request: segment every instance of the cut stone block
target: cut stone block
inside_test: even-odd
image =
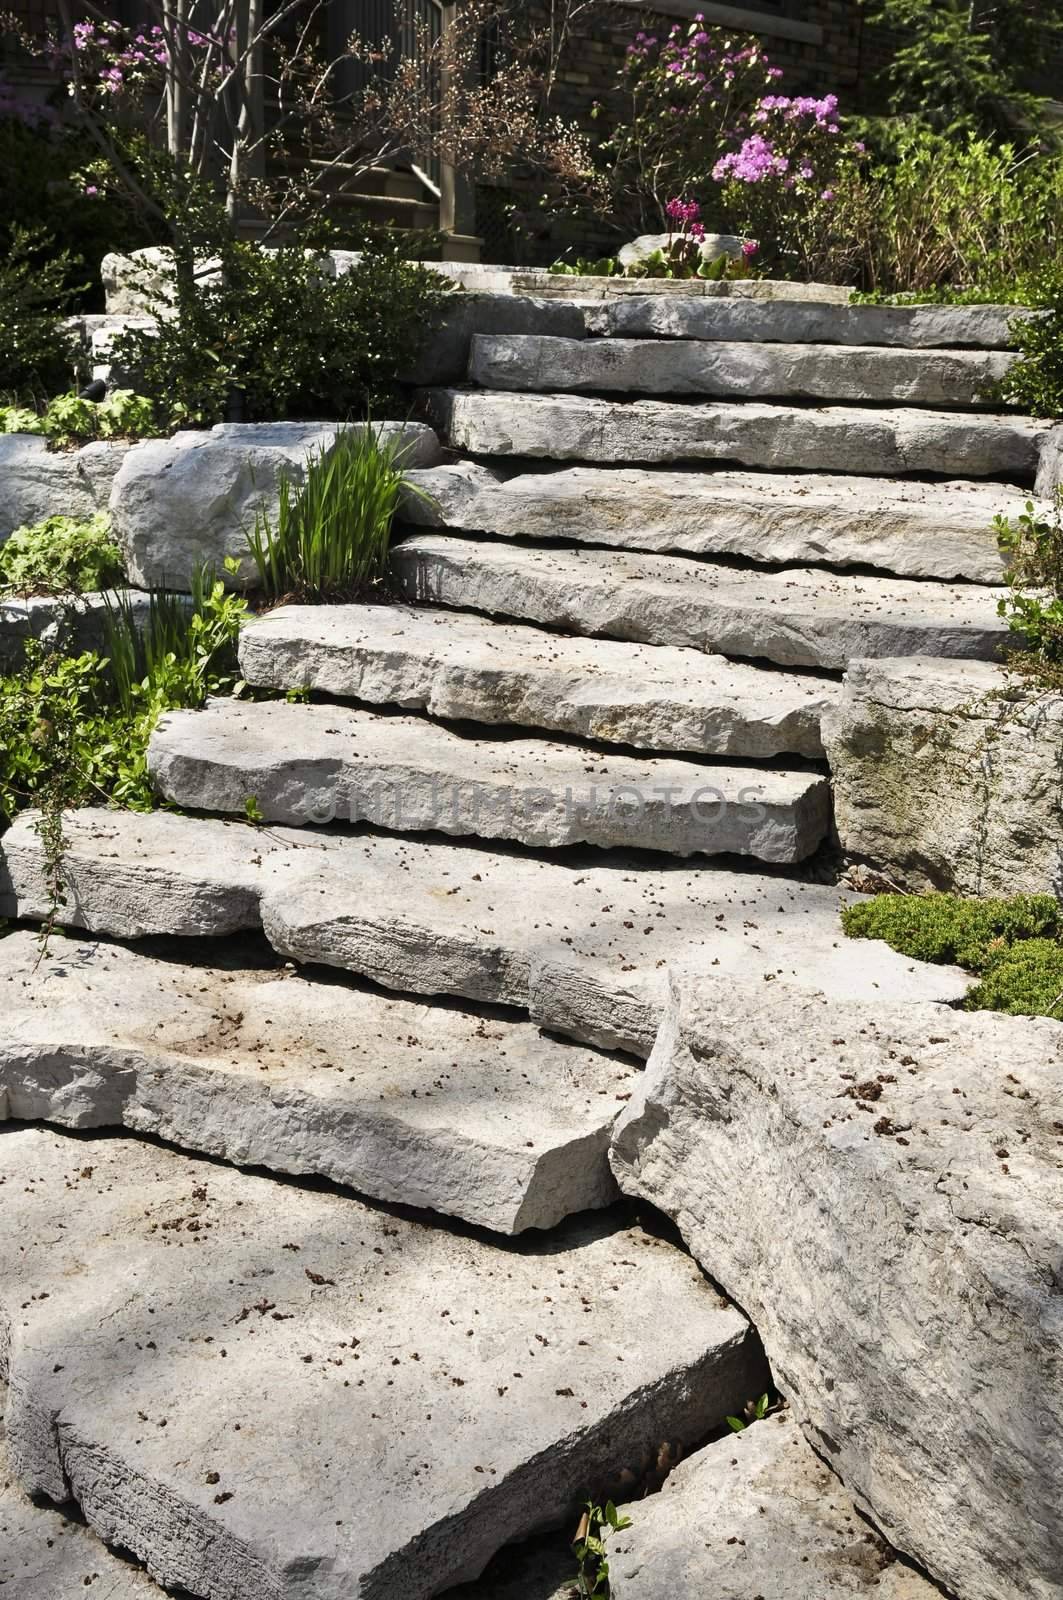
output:
[[[512,292],[546,297],[607,302],[630,297],[686,301],[726,299],[738,302],[811,302],[839,306],[847,304],[853,292],[849,287],[835,284],[805,283],[785,279],[675,280],[660,279],[650,280],[615,276],[554,274],[547,269],[509,269]]]
[[[167,584],[186,589],[196,568],[205,564],[222,575],[226,558],[240,561],[239,577],[228,581],[250,584],[256,575],[246,539],[261,508],[275,515],[280,476],[283,472],[296,487],[302,482],[308,457],[321,450],[330,451],[344,425],[334,423],[284,422],[261,424],[219,424],[209,430],[180,431],[171,438],[145,441],[131,448],[115,478],[109,501],[113,530],[133,582],[144,587]],[[419,423],[373,423],[378,437],[403,440],[403,461],[411,467],[432,466],[439,458],[439,444],[431,430]],[[360,432],[366,424],[351,425]]]
[[[701,980],[678,982],[644,1078],[617,1127],[612,1160],[621,1186],[671,1215],[705,1270],[740,1297],[763,1338],[777,1383],[812,1442],[887,1537],[953,1593],[993,1600],[1058,1600],[1063,1544],[1058,1508],[1063,1481],[1063,1374],[1058,1220],[1063,1202],[1060,1108],[1063,1026],[1050,1021],[911,1005],[853,1004],[777,987],[767,1008],[752,987]]]
[[[552,730],[643,749],[763,758],[789,752],[811,757],[823,755],[818,719],[836,691],[833,683],[754,668],[696,651],[565,637],[468,615],[395,606],[285,606],[246,626],[240,640],[241,673],[252,685],[284,690],[305,687],[330,695],[421,710],[443,718]]]
[[[0,1248],[0,1291],[10,1383],[7,1417],[12,1466],[27,1489],[79,1502],[92,1529],[133,1553],[159,1582],[217,1600],[423,1600],[478,1573],[499,1545],[567,1517],[584,1492],[656,1453],[663,1440],[693,1443],[767,1379],[757,1339],[681,1251],[610,1214],[571,1225],[538,1248],[492,1244],[365,1206],[352,1198],[285,1185],[125,1138],[83,1142],[36,1128],[3,1132],[7,1222]],[[647,1339],[647,1306],[668,1307],[668,1315]]]
[[[587,309],[586,320],[590,334],[625,338],[672,338],[789,344],[804,343],[851,346],[887,346],[914,349],[1011,349],[1015,343],[1010,326],[1017,319],[1027,320],[1040,314],[1011,305],[925,305],[897,306],[817,304],[813,302],[755,302],[726,299],[716,300],[648,295],[614,300]]]
[[[1022,680],[991,664],[917,659],[853,662],[841,701],[823,718],[835,788],[837,827],[843,849],[872,864],[903,888],[944,890],[967,895],[1011,895],[1018,892],[1063,894],[1063,784],[1059,756],[1063,732],[1063,695],[1028,689]]]
[[[385,835],[342,836],[315,830],[257,829],[213,819],[87,810],[68,814],[63,869],[70,888],[63,921],[121,937],[161,934],[223,936],[261,921],[278,952],[301,962],[350,969],[391,989],[501,1003],[534,1012],[541,1025],[605,1047],[648,1055],[658,1023],[668,967],[687,964],[694,970],[823,989],[837,997],[952,1002],[962,998],[972,980],[959,969],[910,961],[879,941],[850,941],[841,932],[839,909],[864,898],[847,890],[704,865],[694,868],[664,863],[652,868],[622,855],[572,864],[483,848]],[[44,855],[31,813],[23,813],[5,835],[3,844],[17,897],[0,898],[0,914],[42,920],[50,909]]]
[[[402,512],[407,523],[507,537],[558,540],[661,553],[738,556],[769,564],[805,562],[834,566],[867,565],[901,576],[999,583],[1005,566],[992,525],[996,513],[1020,515],[1029,496],[1003,486],[968,482],[939,483],[820,474],[796,475],[728,471],[678,472],[620,469],[571,468],[505,477],[478,463],[461,462],[409,475],[429,499],[408,495]]]
[[[816,849],[829,825],[829,788],[818,774],[597,753],[593,748],[525,739],[471,739],[417,718],[387,717],[337,706],[215,700],[204,711],[168,713],[159,723],[149,745],[148,765],[158,792],[185,808],[243,815],[251,798],[265,820],[296,825],[367,821],[398,832],[426,830],[550,847],[581,843],[654,849],[677,855],[734,853],[771,861],[800,861]]]
[[[552,392],[573,391],[671,396],[686,395],[734,396],[744,400],[791,397],[836,402],[865,402],[925,406],[986,406],[986,388],[1002,380],[1016,357],[1006,352],[958,351],[912,351],[879,347],[638,339],[569,339],[535,335],[477,335],[472,342],[469,377],[486,389]]]
[[[18,526],[31,525],[57,513],[87,519],[107,507],[113,481],[131,445],[124,441],[98,441],[73,451],[50,451],[43,436],[24,434],[0,435],[0,541],[5,540]]]
[[[623,1508],[633,1525],[609,1540],[610,1595],[616,1600],[671,1600],[713,1596],[720,1600],[749,1600],[769,1594],[776,1600],[810,1600],[814,1596],[864,1596],[871,1600],[938,1600],[939,1591],[924,1578],[896,1561],[894,1554],[861,1518],[843,1487],[812,1451],[789,1413],[779,1412],[699,1451],[680,1463],[665,1481],[662,1492]]]
[[[612,1121],[630,1089],[632,1070],[588,1049],[546,1038],[532,1025],[477,1012],[380,996],[333,977],[311,981],[285,970],[241,968],[237,951],[220,971],[152,958],[117,945],[53,943],[43,963],[35,935],[20,932],[0,943],[0,987],[6,1029],[0,1047],[0,1117],[47,1120],[78,1129],[123,1126],[232,1163],[329,1178],[375,1198],[439,1211],[503,1233],[551,1227],[572,1213],[609,1204],[617,1196],[606,1156]]]
[[[160,1590],[143,1571],[112,1553],[80,1522],[49,1506],[32,1502],[17,1483],[9,1463],[0,1424],[0,1589],[13,1600],[81,1600],[90,1591],[95,1600],[160,1600]]]
[[[707,561],[593,549],[523,548],[424,534],[404,540],[392,549],[392,567],[406,595],[412,599],[616,638],[772,661],[783,666],[844,669],[853,658],[925,654],[967,658],[992,658],[1009,636],[1006,621],[996,614],[997,589],[887,578],[848,576],[801,568],[751,573]]]
[[[429,335],[413,368],[402,375],[404,381],[416,384],[444,384],[464,381],[467,376],[471,345],[474,337],[481,334],[502,335],[546,334],[569,339],[580,339],[586,334],[583,309],[575,304],[504,293],[472,293],[457,294],[445,306],[440,326]]]
[[[590,463],[732,462],[751,467],[889,476],[929,473],[953,477],[1002,477],[1032,484],[1038,469],[1040,448],[1051,424],[1015,416],[964,414],[906,409],[876,411],[868,407],[771,405],[763,403],[674,403],[652,400],[625,402],[584,396],[495,393],[443,389],[424,392],[433,423],[450,445],[475,455],[580,460]]]

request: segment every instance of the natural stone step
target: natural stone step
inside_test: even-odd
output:
[[[833,997],[953,1002],[964,995],[971,979],[957,969],[909,961],[879,941],[849,941],[841,933],[840,908],[864,898],[843,889],[712,867],[662,863],[651,868],[623,856],[572,864],[467,846],[386,835],[340,836],[319,830],[256,829],[215,819],[89,810],[67,814],[63,867],[68,903],[59,915],[68,923],[121,937],[222,935],[263,923],[276,950],[301,962],[349,969],[393,989],[503,1003],[533,1012],[540,1024],[595,1044],[646,1055],[652,1045],[670,966],[822,989]],[[50,906],[46,860],[32,813],[17,818],[2,840],[12,887],[0,901],[0,914],[42,919]]]
[[[854,1501],[806,1442],[789,1412],[782,1410],[683,1460],[665,1481],[662,1492],[623,1508],[633,1525],[609,1540],[610,1595],[616,1600],[661,1600],[716,1595],[751,1600],[760,1593],[776,1600],[810,1600],[811,1596],[864,1597],[868,1600],[938,1600],[939,1591],[922,1576],[899,1563],[858,1513]]]
[[[1002,380],[1016,358],[1011,353],[974,351],[914,351],[876,347],[842,347],[826,344],[777,344],[616,338],[581,340],[535,335],[480,335],[473,338],[468,376],[486,389],[542,392],[573,391],[671,396],[686,395],[734,396],[744,400],[791,397],[837,402],[966,407],[988,405],[987,391]]]
[[[397,606],[285,606],[246,626],[240,640],[241,675],[252,685],[283,690],[306,687],[330,695],[421,710],[451,719],[552,730],[643,749],[764,758],[787,752],[814,757],[823,755],[818,721],[836,693],[833,683],[739,665],[695,651],[568,637],[486,620],[478,616]]]
[[[159,793],[183,807],[242,815],[252,799],[264,820],[290,824],[367,821],[398,832],[429,830],[550,847],[582,843],[604,846],[634,846],[679,855],[732,853],[781,862],[800,861],[816,849],[828,828],[829,792],[826,780],[816,774],[597,753],[593,748],[526,739],[486,740],[463,737],[431,722],[331,706],[215,700],[202,711],[169,713],[160,721],[149,745],[148,766]]]
[[[752,985],[678,981],[649,1066],[614,1135],[613,1165],[622,1187],[673,1216],[704,1269],[740,1298],[764,1339],[776,1380],[810,1438],[889,1539],[952,1593],[994,1600],[1058,1600],[1063,1534],[1057,1512],[1063,1478],[1063,1373],[1060,1362],[1059,1217],[1063,1203],[1060,1115],[1063,1026],[1052,1021],[886,1002],[855,1004],[778,987],[766,1007]]]
[[[328,1177],[372,1198],[429,1208],[505,1233],[553,1226],[569,1214],[608,1204],[617,1194],[605,1157],[611,1125],[630,1088],[631,1069],[587,1049],[549,1039],[531,1025],[487,1014],[382,996],[333,977],[312,981],[276,968],[242,968],[236,951],[219,972],[103,944],[55,948],[42,964],[36,936],[21,932],[0,943],[0,988],[6,1025],[0,1048],[0,1116],[47,1120],[78,1129],[119,1126],[154,1134],[192,1151],[285,1173]]]
[[[160,1583],[218,1600],[425,1599],[477,1573],[500,1544],[567,1516],[585,1492],[605,1492],[623,1468],[637,1473],[666,1440],[690,1446],[768,1380],[755,1336],[681,1251],[611,1214],[570,1225],[538,1251],[525,1244],[504,1248],[363,1205],[352,1198],[279,1183],[130,1139],[75,1140],[38,1128],[4,1133],[6,1225],[0,1245],[0,1308],[10,1330],[8,1428],[12,1464],[27,1490],[78,1501],[94,1531],[137,1556]],[[668,1308],[647,1339],[647,1306]]]
[[[789,475],[728,471],[682,472],[578,467],[506,477],[481,464],[461,462],[408,475],[430,499],[409,495],[403,513],[407,523],[516,538],[560,540],[661,553],[738,556],[769,564],[814,563],[838,567],[864,564],[901,576],[998,583],[1005,565],[992,525],[996,513],[1021,514],[1028,496],[1020,491],[976,482],[933,483],[822,474]]]
[[[1048,423],[1015,416],[966,414],[901,409],[880,411],[842,406],[804,407],[758,403],[673,403],[651,400],[623,402],[585,396],[496,393],[443,389],[425,393],[434,424],[453,447],[478,455],[629,464],[717,460],[785,471],[808,470],[878,476],[930,473],[954,477],[1004,477],[1032,483],[1038,469],[1040,448],[1051,432]]]
[[[673,297],[648,294],[586,307],[585,322],[591,334],[625,338],[664,338],[857,346],[890,346],[916,350],[972,348],[983,351],[1013,348],[1012,323],[1039,315],[1012,305],[839,305]]]
[[[999,590],[888,578],[841,575],[800,568],[750,573],[712,562],[596,549],[530,548],[422,534],[402,541],[392,549],[392,567],[408,598],[582,632],[771,661],[786,666],[843,669],[855,657],[918,655],[991,658],[1009,636],[1006,623],[996,612]]]

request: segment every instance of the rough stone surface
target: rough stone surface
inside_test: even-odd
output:
[[[552,730],[641,749],[762,758],[788,752],[814,757],[823,755],[818,719],[837,689],[833,683],[755,668],[696,651],[565,637],[469,615],[396,606],[285,606],[244,627],[240,643],[241,675],[252,685],[284,690],[305,687],[330,695],[421,710],[443,718]]]
[[[766,563],[808,562],[833,566],[868,565],[900,576],[999,583],[1005,565],[991,524],[996,513],[1020,514],[1029,495],[1001,485],[966,481],[938,483],[817,474],[791,475],[720,470],[699,472],[579,467],[504,475],[476,462],[460,462],[409,474],[428,499],[409,494],[402,512],[407,523],[518,538],[555,539],[661,553],[739,556]]]
[[[144,1572],[111,1552],[83,1524],[55,1508],[32,1501],[19,1486],[10,1467],[0,1423],[0,1591],[11,1600],[83,1600],[88,1591],[95,1600],[160,1600],[160,1591]]]
[[[200,712],[170,712],[159,722],[149,746],[148,766],[159,793],[185,807],[241,815],[251,797],[269,822],[295,824],[367,821],[398,832],[429,830],[550,847],[580,843],[653,849],[676,855],[734,853],[769,861],[799,862],[816,849],[828,828],[829,792],[826,780],[815,774],[597,753],[590,747],[524,739],[471,739],[417,718],[390,717],[334,706],[216,701]]]
[[[99,441],[72,451],[50,451],[43,436],[24,434],[0,434],[0,541],[6,539],[17,527],[33,524],[57,513],[87,518],[107,508],[112,483],[131,445],[123,441]]]
[[[1063,491],[1063,424],[1052,429],[1042,445],[1036,483],[1036,493],[1046,500],[1051,500]]]
[[[627,402],[571,395],[538,395],[436,390],[425,395],[434,425],[453,447],[475,454],[626,464],[713,460],[781,470],[809,470],[879,476],[931,473],[955,477],[1006,477],[1032,482],[1037,472],[1040,447],[1050,428],[1046,423],[1020,417],[834,406],[808,407],[746,403],[673,403],[651,400]]]
[[[26,1488],[79,1501],[92,1528],[133,1552],[159,1582],[222,1600],[420,1600],[477,1574],[500,1544],[566,1517],[583,1492],[655,1453],[663,1440],[695,1441],[766,1380],[760,1350],[743,1317],[720,1300],[687,1256],[611,1213],[573,1225],[540,1244],[503,1247],[364,1206],[352,1198],[289,1186],[126,1139],[81,1142],[37,1128],[3,1132],[7,1224],[0,1246],[0,1292],[10,1384],[7,1418],[12,1464]],[[646,1304],[669,1307],[669,1315],[647,1340]]]
[[[834,574],[800,567],[753,574],[708,561],[603,550],[532,549],[426,535],[404,540],[392,550],[393,569],[409,598],[654,645],[685,646],[792,666],[843,669],[852,658],[914,654],[982,658],[994,656],[1007,636],[1006,622],[996,614],[997,591],[980,587]]]
[[[207,431],[181,431],[169,439],[142,442],[129,451],[111,489],[110,508],[114,533],[133,583],[148,586],[167,583],[185,587],[194,568],[205,563],[220,572],[226,557],[241,560],[241,580],[251,582],[254,572],[246,541],[259,508],[275,509],[280,472],[284,471],[295,485],[301,481],[308,456],[319,449],[331,450],[340,428],[336,423],[286,422],[263,424],[220,424]],[[385,437],[401,436],[408,445],[406,459],[410,466],[431,466],[438,458],[438,443],[432,431],[416,423],[380,423],[373,426]]]
[[[610,301],[631,297],[686,301],[705,299],[726,299],[747,302],[807,302],[846,305],[853,292],[851,288],[834,284],[802,283],[791,280],[757,279],[705,280],[651,280],[613,276],[551,274],[548,269],[512,269],[508,275],[512,293],[591,301]]]
[[[1063,1544],[1058,1508],[1063,1476],[1062,1307],[1057,1219],[1063,1202],[1063,1156],[1060,1139],[1063,1026],[1049,1021],[909,1005],[849,1004],[779,986],[766,1008],[752,988],[701,981],[677,983],[646,1073],[618,1126],[612,1159],[620,1184],[670,1214],[705,1270],[739,1297],[764,1339],[776,1381],[817,1448],[891,1541],[954,1593],[992,1600],[1058,1600]]]
[[[933,306],[828,305],[811,302],[758,302],[671,297],[648,294],[644,297],[619,299],[587,310],[587,327],[592,335],[628,338],[666,338],[901,347],[911,349],[1009,349],[1015,343],[1009,328],[1015,319],[1038,315],[1010,305]]]
[[[22,661],[25,642],[32,637],[48,645],[61,645],[71,653],[100,648],[105,644],[109,601],[101,592],[60,601],[50,597],[0,598],[0,664],[11,667]],[[148,599],[134,591],[126,591],[125,597],[135,617],[142,620],[147,615]]]
[[[759,399],[791,397],[842,402],[862,401],[923,406],[985,406],[985,387],[1002,379],[1015,358],[1010,353],[971,351],[914,351],[878,347],[629,339],[570,339],[536,335],[486,336],[473,338],[469,376],[486,389],[553,392],[575,391],[653,395],[707,395]]]
[[[49,1120],[76,1129],[123,1126],[232,1163],[326,1177],[373,1198],[433,1209],[506,1234],[554,1226],[569,1214],[609,1204],[617,1195],[606,1157],[612,1121],[631,1087],[632,1069],[587,1049],[546,1038],[531,1024],[484,1013],[381,996],[333,975],[313,980],[274,967],[241,968],[239,951],[228,951],[220,970],[156,959],[114,945],[53,942],[43,963],[35,935],[20,932],[0,943],[0,995],[5,1023],[0,1050],[0,1118]]]
[[[643,234],[619,248],[616,258],[623,267],[628,268],[640,264],[659,251],[667,251],[673,243],[674,235],[668,232],[654,234]],[[709,233],[704,235],[700,243],[699,252],[703,260],[711,262],[725,255],[735,260],[741,255],[742,239],[732,235]]]
[[[769,1594],[775,1600],[819,1600],[820,1596],[864,1596],[874,1600],[938,1600],[939,1591],[925,1579],[899,1563],[856,1512],[853,1502],[805,1441],[788,1411],[775,1413],[737,1435],[709,1445],[679,1464],[658,1494],[624,1508],[634,1526],[609,1540],[610,1593],[617,1600],[671,1600],[712,1596],[714,1600],[749,1600]]]
[[[1063,894],[1063,773],[1059,755],[1063,738],[1063,697],[1022,691],[1021,681],[988,664],[917,659],[853,662],[841,701],[824,716],[824,727],[834,779],[837,828],[844,850],[879,867],[902,888],[946,890],[969,895],[1009,895],[1019,892]]]
[[[404,380],[416,384],[444,384],[464,381],[467,375],[472,341],[478,335],[523,335],[535,333],[580,340],[585,334],[584,312],[579,305],[504,293],[459,293],[446,306],[440,327],[430,335],[414,367],[403,375]]]

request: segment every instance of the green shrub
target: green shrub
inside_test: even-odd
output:
[[[1015,1015],[1041,1015],[1063,1020],[1063,946],[1055,939],[1032,938],[996,953],[979,983],[972,988],[965,1001],[965,1008],[972,1010],[993,1010]]]
[[[930,962],[956,963],[973,972],[984,972],[996,949],[1020,940],[1053,938],[1063,930],[1059,907],[1053,897],[1046,895],[1022,895],[1009,899],[965,899],[946,894],[916,895],[884,894],[869,901],[848,906],[842,910],[843,929],[849,937],[882,939],[907,957]]]
[[[1010,654],[1008,665],[1042,687],[1057,691],[1063,688],[1063,492],[1061,488],[1052,515],[1040,515],[1032,501],[1027,501],[1023,512],[1013,519],[1001,513],[993,520],[998,542],[1008,561],[1008,593],[998,601],[998,614],[1007,618],[1010,631],[1018,637],[1019,648]]]
[[[371,425],[343,432],[331,451],[321,450],[309,459],[303,483],[294,489],[287,474],[281,476],[275,525],[265,511],[259,513],[248,539],[263,594],[269,599],[292,598],[315,602],[356,598],[385,577],[391,530],[403,485],[401,458],[405,447],[401,436],[380,440]]]
[[[429,268],[401,260],[396,253],[369,250],[349,273],[331,279],[326,254],[291,244],[272,253],[244,243],[227,245],[218,282],[196,279],[188,260],[171,277],[176,316],[160,323],[157,332],[132,329],[114,341],[114,360],[138,376],[138,387],[155,402],[160,419],[210,425],[225,420],[262,421],[305,418],[340,418],[394,405],[398,395],[398,375],[412,366],[427,334],[438,320],[449,285]]]
[[[14,402],[38,402],[58,388],[66,388],[81,375],[82,358],[76,341],[60,325],[60,320],[69,310],[72,296],[69,285],[72,263],[67,255],[55,252],[52,240],[43,230],[16,229],[0,238],[0,395]]]
[[[110,521],[106,513],[98,513],[87,521],[64,515],[51,516],[36,524],[17,528],[0,548],[0,579],[20,595],[49,595],[78,594],[107,588],[121,581],[123,576],[121,553],[110,537]]]
[[[1051,418],[1063,418],[1063,267],[1057,266],[1023,280],[1023,303],[1044,309],[1046,315],[1037,319],[1016,319],[1010,327],[1019,357],[999,385],[1000,398],[1030,415]]]

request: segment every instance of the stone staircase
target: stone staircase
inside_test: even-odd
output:
[[[33,1492],[79,1503],[90,1527],[165,1584],[214,1600],[422,1600],[475,1577],[500,1547],[564,1519],[585,1492],[632,1498],[655,1463],[701,1447],[769,1381],[755,1329],[702,1275],[658,1217],[621,1202],[609,1157],[613,1123],[638,1088],[672,980],[729,978],[770,1008],[775,985],[824,994],[828,1003],[951,1004],[969,979],[842,936],[838,910],[858,896],[837,882],[821,725],[853,660],[915,655],[990,660],[1003,638],[993,513],[1022,506],[1037,479],[1045,425],[983,408],[980,389],[1007,369],[1007,312],[997,308],[886,308],[682,298],[626,297],[585,307],[587,338],[477,335],[467,387],[425,391],[424,404],[454,458],[417,472],[394,557],[394,603],[278,609],[244,629],[240,667],[249,686],[288,697],[233,700],[163,718],[148,755],[157,792],[186,814],[84,811],[67,819],[64,922],[83,936],[55,942],[42,965],[29,931],[0,942],[0,1115],[51,1127],[8,1129],[3,1140],[13,1223],[5,1232],[0,1313],[11,1470]],[[705,1494],[780,1562],[845,1576],[842,1592],[928,1599],[935,1591],[904,1567],[884,1582],[840,1490],[826,1515],[822,1474],[798,1434],[755,1423],[743,1465],[709,1443],[617,1564],[616,1594],[633,1598],[707,1590],[738,1558],[725,1544],[706,1566],[696,1519]],[[50,914],[49,871],[32,813],[4,836],[3,910],[33,923]],[[760,1560],[733,1576],[742,1600],[767,1591]],[[530,1580],[512,1600],[546,1600]]]

